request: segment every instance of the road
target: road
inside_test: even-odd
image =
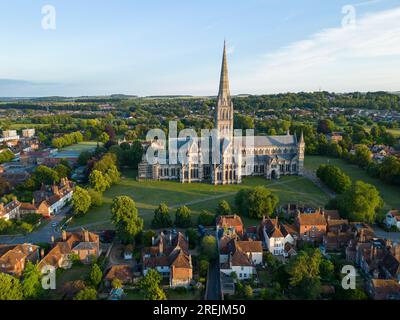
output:
[[[206,293],[206,300],[221,300],[220,279],[220,270],[218,261],[212,261],[214,262],[210,262],[208,273]]]
[[[393,242],[400,243],[400,232],[386,232],[382,229],[376,226],[373,226],[374,231],[377,237],[387,239],[392,241]]]
[[[33,243],[31,244],[38,243],[50,243],[53,235],[55,239],[61,237],[61,232],[52,227],[52,223],[57,223],[57,225],[64,219],[66,214],[69,210],[63,210],[57,215],[52,217],[51,221],[50,221],[44,226],[38,230],[26,235],[20,235],[0,236],[0,244],[12,244]]]

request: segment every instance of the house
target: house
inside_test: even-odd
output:
[[[20,203],[18,200],[12,200],[11,202],[5,205],[1,203],[0,206],[0,218],[5,219],[3,220],[19,219],[20,215],[20,213],[19,209],[21,204]]]
[[[99,236],[86,230],[83,230],[79,232],[69,232],[63,231],[61,241],[57,242],[45,257],[40,261],[39,266],[40,270],[46,266],[52,266],[56,268],[60,268],[69,269],[72,265],[72,259],[75,255],[82,263],[90,263],[95,258],[99,257],[101,253],[100,246]]]
[[[260,237],[263,241],[265,246],[272,255],[279,256],[286,256],[286,252],[285,247],[287,248],[286,243],[291,245],[290,249],[294,248],[297,237],[297,232],[294,231],[294,227],[288,225],[280,224],[278,218],[272,219],[267,219],[264,217],[261,223],[260,230]]]
[[[169,283],[171,288],[180,287],[188,287],[192,281],[193,275],[192,259],[189,250],[188,241],[180,231],[174,238],[171,234],[167,237],[162,231],[157,239],[152,238],[152,246],[143,248],[142,255],[143,275],[145,276],[150,269],[155,269],[162,274],[164,278],[169,278]]]
[[[397,281],[389,279],[371,279],[368,284],[367,291],[372,299],[377,300],[400,300],[400,285]]]
[[[304,241],[317,242],[321,242],[323,239],[323,235],[325,235],[327,231],[327,222],[324,213],[320,211],[313,213],[298,213],[295,223],[299,234],[300,239]]]
[[[250,248],[246,248],[246,245],[241,244],[234,240],[233,247],[229,253],[228,258],[226,262],[221,263],[220,268],[220,272],[225,275],[230,276],[234,273],[237,275],[238,279],[243,280],[250,279],[254,275],[256,275],[256,266],[255,262],[258,260],[253,260],[251,252],[247,252],[243,251]],[[253,248],[250,250],[255,250],[256,252],[261,249],[262,251],[261,242],[256,243],[254,240],[254,245],[249,245]],[[262,252],[261,255],[262,258]]]
[[[237,250],[239,250],[247,255],[254,266],[263,264],[263,249],[261,241],[247,240],[246,241],[240,240],[234,236],[231,237],[227,236],[223,236],[219,243],[220,263],[225,263],[229,261],[229,256]]]
[[[13,275],[20,276],[24,270],[27,262],[30,261],[33,263],[37,262],[39,259],[39,247],[35,245],[29,244],[19,244],[17,245],[0,245],[0,272],[7,273]]]
[[[400,211],[398,210],[390,210],[386,215],[385,219],[385,223],[389,228],[394,227],[396,227],[399,231],[400,229]]]
[[[338,143],[342,141],[343,139],[343,137],[341,133],[339,132],[331,132],[333,133],[329,134],[326,136],[329,142],[336,143]]]
[[[59,185],[47,186],[42,186],[40,190],[34,192],[33,195],[34,201],[37,205],[37,212],[45,217],[49,217],[56,214],[65,207],[72,198],[73,194],[73,183],[66,178],[62,178]]]
[[[132,284],[133,282],[134,275],[133,274],[132,266],[125,264],[123,265],[114,265],[108,269],[104,278],[104,279],[106,286],[110,287],[111,286],[114,279],[118,279],[123,285]]]
[[[333,214],[324,212],[326,218],[327,224],[327,233],[323,235],[323,245],[325,250],[332,251],[339,251],[347,247],[350,241],[350,240],[354,239],[355,235],[348,220],[339,218],[341,217],[336,214],[337,213]]]
[[[223,234],[228,233],[234,233],[238,235],[239,237],[243,237],[244,233],[244,226],[240,216],[236,215],[230,215],[226,216],[220,216],[217,218],[216,225],[217,239],[219,239]]]

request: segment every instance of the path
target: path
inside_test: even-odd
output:
[[[208,300],[221,300],[221,296],[220,277],[220,270],[218,261],[216,260],[217,261],[210,262],[208,273],[205,299]]]
[[[211,196],[204,198],[184,203],[173,205],[168,208],[172,209],[175,209],[182,206],[189,206],[222,198],[225,198],[236,194],[238,192],[236,191],[232,191],[234,192],[229,192]],[[110,222],[110,220],[100,220],[102,221],[98,221],[91,223],[83,225],[76,226],[69,228],[67,228],[69,231],[78,230],[82,228],[88,228],[95,227],[101,225],[106,224]],[[140,213],[141,218],[142,217],[154,213],[153,210],[147,209],[143,209]],[[290,181],[277,181],[268,185],[267,187],[278,185],[282,185],[287,184],[292,182]]]
[[[304,170],[304,177],[308,178],[311,181],[317,186],[331,198],[335,198],[336,197],[336,193],[331,190],[322,183],[316,175],[315,173],[307,170]]]

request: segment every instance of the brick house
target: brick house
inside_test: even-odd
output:
[[[323,235],[325,235],[327,231],[327,222],[325,216],[323,212],[318,211],[314,213],[298,213],[295,222],[299,235],[300,239],[304,241],[317,242],[321,242],[323,239]]]
[[[30,261],[33,263],[37,262],[39,259],[39,247],[35,245],[29,244],[19,244],[17,245],[0,245],[0,272],[7,273],[13,275],[20,276],[24,270],[27,262]]]
[[[167,237],[162,231],[157,239],[152,238],[152,246],[143,248],[142,255],[143,275],[145,276],[150,269],[154,269],[161,273],[164,278],[168,278],[169,280],[170,287],[188,287],[192,281],[193,275],[193,271],[191,254],[189,252],[189,242],[180,231],[174,238],[171,234]]]
[[[371,279],[367,286],[367,291],[371,298],[375,300],[400,300],[400,285],[397,281],[389,279]]]
[[[101,255],[99,236],[86,230],[78,232],[69,232],[63,231],[61,241],[57,242],[45,257],[39,262],[39,267],[42,268],[48,265],[59,268],[69,269],[72,265],[72,257],[74,256],[78,257],[81,262],[87,264],[92,262],[93,258],[97,258]]]
[[[230,215],[226,216],[219,216],[216,221],[216,224],[217,238],[221,238],[222,234],[229,233],[234,233],[238,235],[238,236],[242,238],[244,234],[244,226],[240,216],[236,215]]]

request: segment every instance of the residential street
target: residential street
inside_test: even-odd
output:
[[[5,244],[14,244],[31,243],[35,244],[36,243],[51,243],[51,238],[54,234],[55,240],[61,236],[61,232],[54,229],[56,228],[52,227],[52,223],[57,223],[57,226],[64,218],[69,209],[64,210],[55,216],[53,216],[51,220],[44,226],[38,230],[31,233],[25,236],[24,235],[6,236],[0,236],[0,243]]]
[[[220,291],[221,293],[220,286],[220,272],[218,260],[210,263],[209,267],[206,292],[206,300],[221,300]]]

